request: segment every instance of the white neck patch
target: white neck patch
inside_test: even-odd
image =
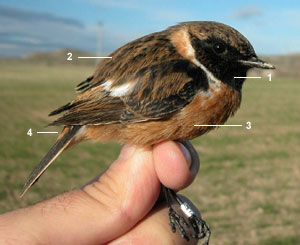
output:
[[[198,60],[197,59],[195,54],[195,50],[191,44],[190,37],[186,28],[184,28],[171,34],[171,41],[172,43],[176,48],[179,54],[183,56],[186,59],[190,61],[194,64],[199,67],[204,71],[208,78],[210,85],[214,86],[217,88],[221,85],[221,81],[213,75],[211,71],[210,71]]]

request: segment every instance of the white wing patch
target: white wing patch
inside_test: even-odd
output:
[[[102,84],[103,89],[107,91],[110,91],[110,89],[112,85],[112,81],[108,81],[110,80],[106,81],[106,82]]]
[[[116,97],[120,97],[128,95],[131,87],[131,84],[129,83],[127,83],[122,85],[111,89],[110,96]]]
[[[102,84],[103,89],[108,92],[110,92],[110,94],[108,95],[115,97],[120,97],[128,95],[131,89],[134,84],[135,83],[126,83],[122,85],[116,87],[112,87],[113,82],[109,80]]]

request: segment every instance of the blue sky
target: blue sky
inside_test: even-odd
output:
[[[61,48],[74,48],[93,52],[97,51],[98,23],[103,23],[102,42],[101,47],[102,53],[108,53],[129,41],[149,33],[162,30],[179,22],[193,20],[212,20],[225,23],[234,27],[247,37],[253,45],[257,53],[271,55],[300,52],[300,1],[292,0],[281,1],[253,0],[249,1],[231,0],[208,1],[196,0],[154,0],[150,1],[138,0],[25,0],[14,0],[4,1],[0,0],[0,56],[21,56],[32,52],[54,50]]]

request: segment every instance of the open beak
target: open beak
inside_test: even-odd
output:
[[[239,60],[240,63],[246,66],[253,68],[270,69],[275,69],[275,66],[271,64],[267,63],[262,60],[261,60],[256,57],[252,57],[251,59],[247,60]]]

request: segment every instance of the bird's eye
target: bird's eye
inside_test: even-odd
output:
[[[220,42],[216,42],[215,44],[214,42],[213,49],[216,54],[225,54],[227,50],[225,45],[224,44]]]

